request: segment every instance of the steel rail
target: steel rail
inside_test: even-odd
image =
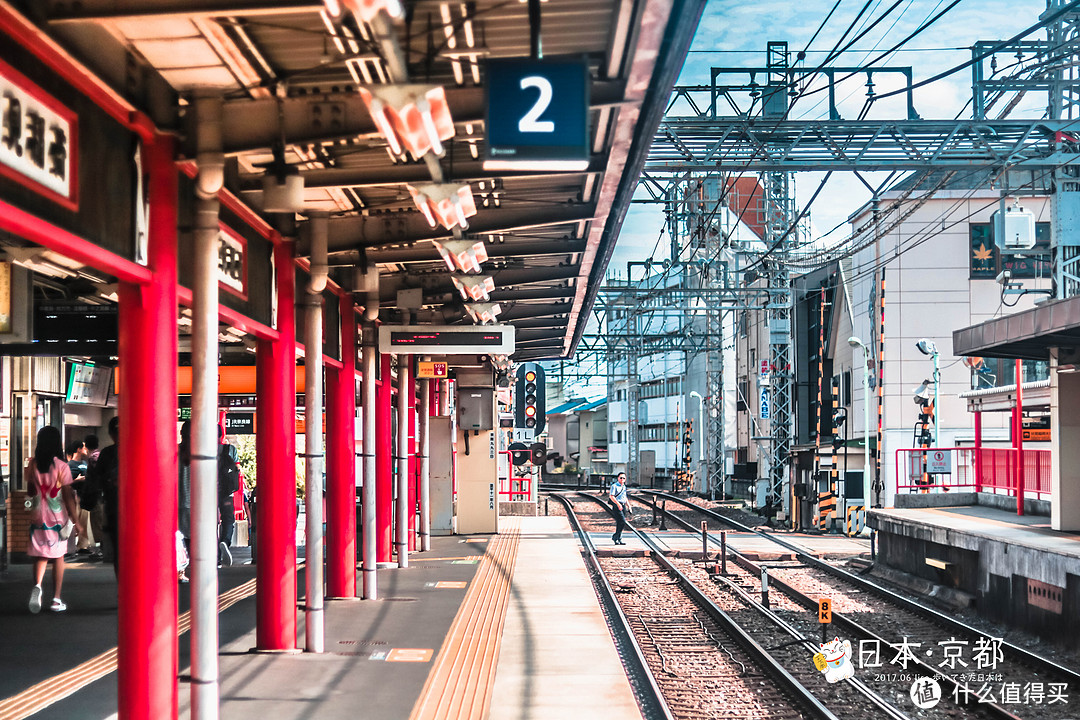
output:
[[[794,638],[798,638],[807,649],[816,654],[819,650],[797,630],[772,611],[756,601],[743,589],[728,578],[718,578],[714,576],[714,580],[722,583],[749,606],[767,618]],[[911,720],[908,716],[891,704],[859,678],[853,677],[844,681],[895,720]],[[700,530],[684,519],[652,501],[645,503],[665,515],[672,521],[692,534],[700,535]],[[733,548],[729,548],[730,552],[738,558],[746,559]],[[771,582],[779,584],[775,578],[770,577]],[[636,496],[632,498],[641,502],[641,498]],[[715,542],[714,538],[708,536],[710,542]]]
[[[643,707],[650,710],[666,720],[675,720],[630,625],[629,619],[625,616],[599,563],[594,543],[581,524],[574,511],[571,501],[560,493],[552,493],[552,497],[558,500],[564,506],[567,516],[583,547],[586,564],[591,570],[598,593],[608,610],[609,615],[612,619],[612,633],[617,633],[616,644],[621,644],[633,650],[627,658],[624,654],[624,661],[629,660],[634,665],[632,669],[644,683],[634,688],[636,694]]]
[[[831,720],[840,720],[816,696],[789,673],[782,664],[762,647],[740,626],[699,589],[694,582],[665,557],[663,549],[642,531],[628,523],[628,528],[650,549],[652,559],[665,570],[706,614],[729,634],[743,650],[747,652],[756,663],[797,700],[805,704],[815,717]],[[602,498],[580,491],[578,495],[600,504],[615,518],[615,511]]]
[[[887,639],[834,609],[831,618],[854,635],[877,642],[881,648],[893,646]],[[771,574],[769,578],[769,583],[811,612],[817,612],[817,600],[802,592]],[[1022,719],[995,703],[985,703],[977,701],[977,697],[969,703],[975,712],[984,709],[1002,720],[1020,720]],[[759,577],[764,571],[764,567],[755,563],[734,548],[727,546],[727,552],[733,557],[733,561],[755,577]],[[940,674],[938,670],[918,658],[912,658],[911,662],[931,677],[940,677],[959,695],[960,682]],[[677,516],[665,508],[659,507],[654,501],[650,504],[677,524],[682,526],[692,533],[700,535],[700,530],[684,519]],[[719,541],[710,534],[706,533],[709,542],[719,545]],[[734,589],[741,590],[728,580],[729,585]]]
[[[676,496],[661,491],[641,490],[640,492],[673,501],[744,532],[749,532],[769,540],[795,553],[797,559],[810,566],[842,579],[898,605],[905,609],[939,623],[956,632],[965,633],[988,639],[999,640],[1001,649],[1011,655],[1013,659],[1021,662],[1041,672],[1058,675],[1080,687],[1080,673],[999,638],[992,638],[989,634],[927,606],[921,604],[861,576],[836,567],[813,556],[808,549],[745,525],[709,509],[703,508]],[[713,543],[718,541],[710,536]]]

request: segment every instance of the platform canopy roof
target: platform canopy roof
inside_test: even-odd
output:
[[[434,242],[452,237],[442,226],[429,227],[405,185],[431,182],[438,174],[445,183],[468,183],[478,208],[464,236],[484,243],[489,258],[482,270],[495,281],[490,300],[501,305],[497,321],[517,326],[517,360],[568,357],[573,353],[606,268],[652,138],[698,22],[705,0],[543,0],[535,6],[520,0],[405,0],[402,18],[360,21],[347,8],[364,3],[299,0],[89,0],[50,2],[16,0],[12,3],[83,63],[152,117],[160,127],[182,129],[182,150],[194,159],[194,139],[182,116],[196,89],[211,88],[225,94],[224,130],[228,188],[258,211],[262,204],[261,179],[276,143],[284,147],[284,160],[305,178],[305,207],[330,212],[329,249],[336,282],[351,289],[354,266],[376,263],[381,273],[382,319],[397,321],[397,290],[421,288],[424,303],[417,322],[472,323]],[[589,156],[584,168],[554,172],[483,169],[487,138],[485,91],[488,59],[529,58],[537,39],[544,59],[585,58],[590,75]],[[443,87],[456,132],[435,163],[393,156],[358,91],[402,81]],[[345,7],[346,21],[330,20],[329,8]]]
[[[1080,296],[1062,300],[1048,301],[1028,310],[994,319],[953,332],[953,348],[956,355],[1035,360],[1049,360],[1050,348],[1080,349]]]

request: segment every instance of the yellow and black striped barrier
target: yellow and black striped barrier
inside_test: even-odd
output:
[[[862,534],[865,527],[866,514],[864,506],[851,505],[847,507],[846,516],[846,534],[850,537]]]

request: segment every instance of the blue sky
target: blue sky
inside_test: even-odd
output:
[[[711,66],[764,66],[766,41],[786,40],[792,52],[805,48],[836,0],[737,0],[709,0],[678,84],[708,83]],[[911,65],[916,82],[971,58],[969,48],[975,41],[1004,39],[1035,23],[1045,7],[1045,0],[963,0],[936,23],[905,46],[908,51],[896,53],[883,64],[890,66]],[[934,14],[948,6],[952,0],[907,0],[833,64],[853,66],[892,46]],[[655,245],[663,223],[662,214],[653,206],[635,205],[630,210],[609,269],[625,274],[627,261],[646,258]],[[869,194],[853,175],[835,173],[812,208],[811,218],[819,234],[833,228],[869,199]],[[915,108],[923,118],[954,118],[970,97],[970,70],[963,70],[947,79],[916,90]],[[806,64],[812,67],[821,61],[863,7],[866,0],[843,0],[809,48]],[[796,200],[800,207],[820,182],[820,174],[803,173],[796,176]],[[862,105],[862,88],[854,85],[840,93],[841,98],[851,92],[849,100],[840,103],[841,114],[848,119],[857,115]],[[795,116],[818,118],[825,108],[806,98]],[[877,19],[894,0],[874,0],[864,18]],[[883,104],[872,117],[902,117],[903,106]],[[1033,107],[1026,113],[1015,111],[1011,117],[1025,117],[1042,111]],[[668,238],[660,242],[657,259],[664,257]],[[888,79],[879,78],[879,91],[887,90]],[[1044,39],[1044,33],[1031,39]]]

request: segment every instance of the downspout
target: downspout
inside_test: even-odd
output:
[[[363,472],[362,499],[362,586],[364,599],[373,600],[378,599],[377,585],[376,460],[376,385],[377,343],[376,324],[380,310],[379,289],[379,273],[376,266],[370,265],[363,271],[357,270],[355,287],[365,292],[362,332],[362,434]],[[389,378],[384,378],[384,382],[389,382]]]
[[[223,188],[224,162],[222,131],[223,97],[213,94],[198,94],[195,99],[197,162],[193,277],[192,338],[192,360],[193,368],[191,442],[191,618],[191,712],[193,720],[217,720],[219,715],[217,527],[218,503],[217,460],[219,448],[217,425],[218,419],[218,317],[219,191]]]
[[[326,286],[328,273],[327,252],[328,212],[316,211],[309,215],[310,243],[310,277],[305,298],[305,325],[304,332],[305,354],[305,538],[306,592],[305,599],[306,653],[324,653],[324,613],[323,508],[324,504],[323,477],[324,456],[322,442],[323,410],[323,320],[322,293]]]

